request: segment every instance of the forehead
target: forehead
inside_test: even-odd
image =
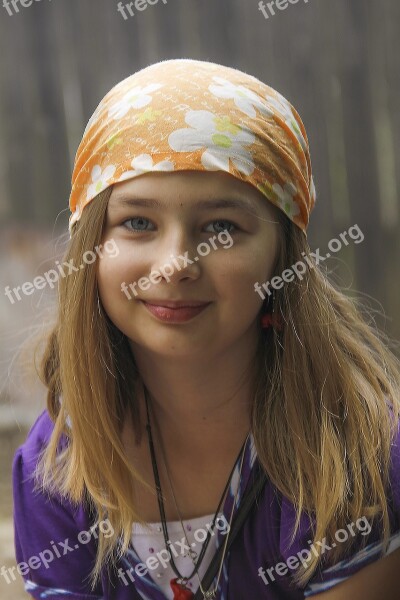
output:
[[[223,172],[178,171],[171,173],[147,173],[119,183],[114,184],[109,206],[112,210],[125,206],[149,206],[157,209],[161,209],[166,207],[187,205],[201,209],[214,208],[233,208],[261,215],[270,214],[278,210],[252,185],[236,178],[231,174]]]

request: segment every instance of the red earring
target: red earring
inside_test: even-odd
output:
[[[261,327],[264,329],[268,329],[270,326],[281,332],[283,323],[279,314],[275,314],[275,294],[273,291],[272,296],[272,312],[266,312],[262,315],[261,320]]]
[[[266,329],[272,326],[272,313],[265,313],[262,315],[261,322],[261,327],[264,329]]]

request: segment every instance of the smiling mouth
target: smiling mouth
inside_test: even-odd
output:
[[[141,301],[152,306],[157,306],[169,308],[173,309],[184,308],[188,307],[191,308],[196,307],[205,306],[211,302],[199,301],[180,301],[156,300],[152,301],[150,300],[146,301],[145,299]]]
[[[170,323],[180,323],[188,321],[192,319],[202,312],[203,312],[205,308],[212,303],[205,303],[188,306],[189,305],[183,306],[183,305],[171,307],[172,306],[165,306],[152,304],[145,301],[141,301],[148,311],[159,320]]]

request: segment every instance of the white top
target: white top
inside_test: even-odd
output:
[[[173,592],[170,584],[170,580],[177,577],[172,568],[166,549],[161,523],[148,523],[146,527],[134,522],[131,541],[134,549],[142,562],[146,564],[149,574],[160,588],[169,600],[173,600]],[[180,521],[168,521],[167,526],[169,543],[169,551],[173,558],[178,571],[184,576],[189,576],[194,568],[193,560],[188,555],[187,541]],[[196,562],[213,521],[214,514],[182,521],[185,528],[187,538],[191,548],[198,555],[193,559]],[[201,580],[204,576],[216,550],[216,541],[219,527],[222,533],[227,529],[221,524],[227,522],[220,511],[198,573]],[[196,573],[186,584],[195,594],[199,586],[199,580]]]

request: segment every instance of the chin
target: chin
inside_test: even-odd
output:
[[[140,334],[127,334],[132,345],[136,347],[155,354],[166,357],[180,357],[183,359],[188,358],[189,355],[194,356],[198,354],[204,357],[205,350],[209,351],[210,345],[210,340],[204,337],[204,330],[197,335],[193,332],[188,333],[184,328],[176,328],[161,332],[159,328],[153,330],[150,326],[146,331]]]

